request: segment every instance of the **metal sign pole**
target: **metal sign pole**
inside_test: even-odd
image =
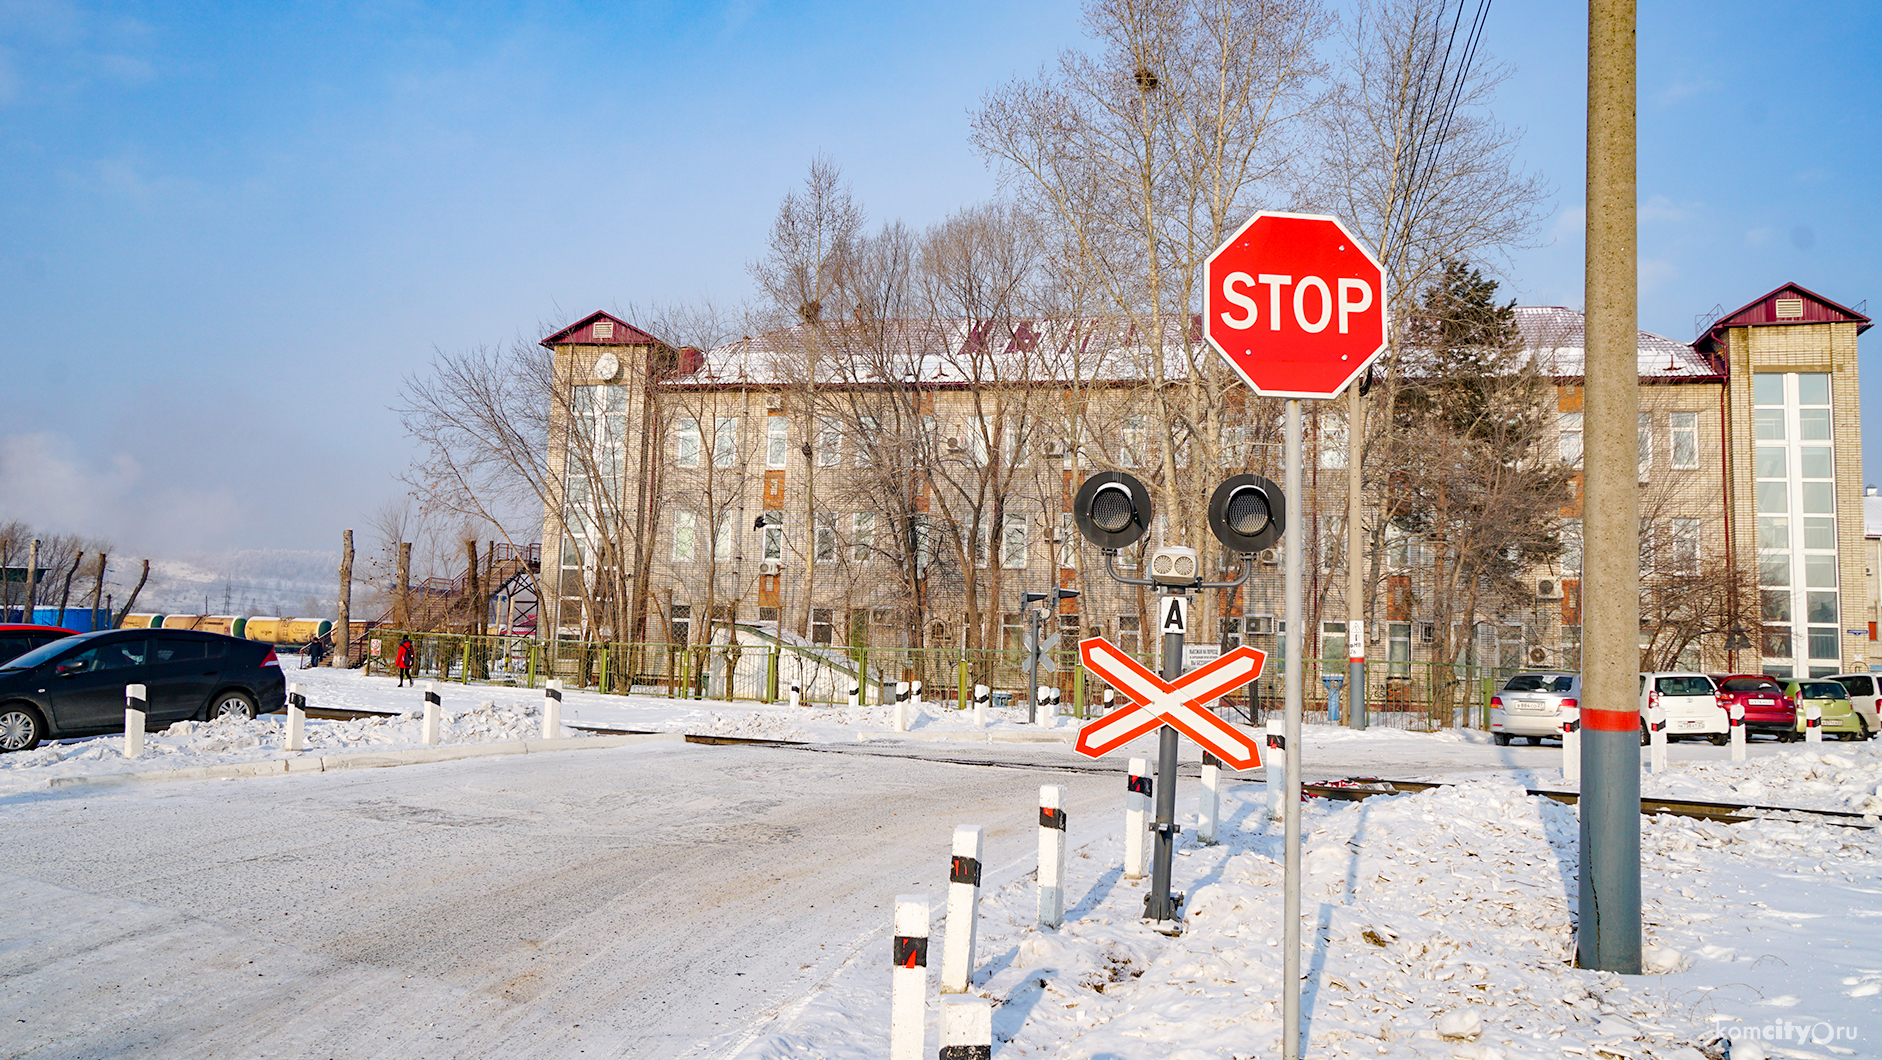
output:
[[[1285,1060],[1298,1060],[1300,1053],[1300,946],[1301,942],[1300,785],[1300,760],[1302,709],[1302,636],[1303,630],[1301,504],[1288,504],[1285,514],[1285,551],[1284,584],[1286,631],[1284,658],[1285,747],[1286,771],[1284,798],[1284,930],[1283,955],[1282,1055]],[[1287,399],[1285,409],[1285,495],[1291,498],[1301,497],[1301,400]]]
[[[1177,783],[1178,732],[1166,723],[1159,730],[1159,755],[1155,785],[1156,817],[1154,826],[1152,885],[1146,899],[1145,918],[1154,921],[1174,921],[1177,915],[1177,904],[1171,894],[1171,887],[1176,787]],[[1167,607],[1183,607],[1183,594],[1179,591],[1162,599],[1167,602],[1159,609],[1160,619],[1166,630],[1163,637],[1162,674],[1165,680],[1173,682],[1183,674],[1185,630],[1181,625],[1170,631]]]
[[[1027,619],[1027,685],[1026,694],[1028,723],[1037,723],[1038,719],[1037,712],[1038,664],[1040,660],[1040,631],[1037,613],[1033,607],[1026,605]]]

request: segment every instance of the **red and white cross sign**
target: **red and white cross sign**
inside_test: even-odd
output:
[[[1166,723],[1192,739],[1230,767],[1241,771],[1260,767],[1258,742],[1204,708],[1207,704],[1261,676],[1266,654],[1244,645],[1168,683],[1101,636],[1080,641],[1080,655],[1084,665],[1128,697],[1130,703],[1082,726],[1074,749],[1095,759]]]

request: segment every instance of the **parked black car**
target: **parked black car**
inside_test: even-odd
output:
[[[0,751],[28,750],[44,739],[123,731],[126,684],[146,685],[148,727],[159,728],[175,721],[278,711],[285,708],[285,678],[272,645],[198,631],[158,629],[118,629],[77,635],[49,643],[0,665]]]

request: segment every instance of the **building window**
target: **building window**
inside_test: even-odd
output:
[[[1560,648],[1562,667],[1567,670],[1580,670],[1582,663],[1582,627],[1578,625],[1565,625],[1561,627]]]
[[[1024,616],[1019,613],[1003,613],[1001,617],[1001,640],[1003,649],[1010,652],[1016,652],[1023,649],[1025,622]]]
[[[1583,560],[1582,521],[1578,518],[1563,520],[1559,532],[1559,540],[1561,545],[1560,566],[1566,572],[1581,572]]]
[[[701,441],[699,428],[697,422],[691,419],[677,420],[674,426],[674,458],[676,466],[683,468],[695,468],[699,466]]]
[[[690,604],[676,604],[671,605],[669,612],[669,634],[670,642],[677,645],[685,645],[690,643]]]
[[[1840,660],[1840,610],[1833,450],[1831,445],[1830,380],[1826,373],[1755,373],[1752,378],[1755,430],[1754,464],[1765,672],[1786,677],[1832,667]]]
[[[1652,462],[1653,446],[1651,413],[1641,411],[1637,416],[1637,444],[1638,476],[1641,481],[1645,481],[1648,477]]]
[[[1691,517],[1676,517],[1671,520],[1669,542],[1669,569],[1676,573],[1689,575],[1698,573],[1699,556],[1700,519]]]
[[[1577,466],[1581,463],[1583,452],[1583,413],[1560,413],[1558,420],[1559,452],[1562,462],[1569,465]]]
[[[1143,458],[1144,436],[1144,418],[1132,416],[1124,420],[1118,457],[1118,466],[1128,468],[1136,468]]]
[[[819,645],[828,645],[832,643],[833,633],[833,613],[831,608],[813,608],[811,616],[811,638],[813,643]]]
[[[728,511],[720,513],[714,522],[714,530],[713,553],[715,561],[721,563],[730,563],[734,558],[734,544],[736,529],[733,519],[733,513]]]
[[[1028,550],[1028,521],[1024,515],[1014,514],[1007,514],[1004,519],[1004,524],[1001,539],[1001,565],[1004,569],[1015,570],[1024,570],[1027,566]]]
[[[766,444],[767,466],[773,468],[782,468],[786,466],[788,454],[788,420],[782,416],[768,416]]]
[[[676,563],[690,563],[694,561],[696,548],[697,518],[695,513],[688,511],[679,511],[675,513],[672,547],[672,560]]]
[[[1672,412],[1669,418],[1670,466],[1675,469],[1690,470],[1699,468],[1698,443],[1698,414],[1694,412]]]
[[[1389,673],[1398,674],[1407,674],[1412,654],[1411,645],[1411,622],[1388,622],[1387,629]]]
[[[879,425],[876,417],[864,416],[859,418],[856,436],[856,463],[860,466],[871,466],[875,463],[874,451],[878,443]]]
[[[839,422],[835,418],[823,417],[820,421],[820,429],[818,445],[818,464],[823,467],[832,467],[840,464],[842,457],[842,434]]]
[[[865,562],[870,558],[873,547],[875,519],[874,513],[858,512],[853,515],[851,556],[854,562],[861,563]]]
[[[763,560],[778,561],[782,559],[783,532],[781,510],[767,510],[764,514],[763,542],[762,555]]]
[[[761,622],[772,623],[774,624],[780,621],[780,608],[773,606],[761,606],[758,610],[758,620]]]
[[[713,464],[715,468],[732,468],[738,464],[738,443],[741,420],[737,417],[719,417],[715,424],[713,456]]]
[[[1134,615],[1120,615],[1116,617],[1117,647],[1128,655],[1136,656],[1142,653],[1142,640],[1139,616]]]
[[[1331,415],[1321,414],[1318,436],[1319,467],[1323,469],[1342,469],[1346,467],[1348,454],[1347,426],[1343,419],[1337,419]]]
[[[836,515],[830,512],[817,512],[816,516],[815,537],[815,557],[818,562],[835,561],[837,549]]]
[[[1058,566],[1063,569],[1073,568],[1077,566],[1079,534],[1073,513],[1061,513],[1058,546]]]

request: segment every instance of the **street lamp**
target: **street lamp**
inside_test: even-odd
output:
[[[1217,541],[1240,557],[1240,569],[1233,581],[1202,582],[1198,552],[1182,545],[1157,548],[1149,557],[1147,578],[1121,575],[1115,565],[1117,551],[1140,540],[1151,523],[1153,508],[1149,492],[1135,476],[1112,470],[1088,478],[1074,497],[1073,516],[1080,533],[1104,554],[1106,571],[1118,584],[1161,587],[1167,598],[1184,598],[1192,589],[1233,589],[1245,583],[1253,567],[1254,554],[1278,541],[1284,532],[1286,507],[1283,493],[1272,481],[1257,475],[1237,475],[1218,485],[1208,504],[1208,522]],[[1159,759],[1155,784],[1156,812],[1152,883],[1145,905],[1146,920],[1174,921],[1182,898],[1170,894],[1175,808],[1177,732],[1167,724],[1159,730]],[[1183,672],[1185,602],[1159,606],[1163,630],[1162,677],[1174,682]]]

